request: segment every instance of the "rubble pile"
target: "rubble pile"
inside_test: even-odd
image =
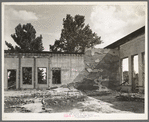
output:
[[[84,101],[85,99],[85,95],[81,92],[76,89],[72,88],[73,89],[65,88],[56,88],[58,89],[54,89],[52,92],[54,93],[51,93],[51,96],[46,98],[46,95],[43,99],[47,105],[67,105],[73,103],[71,102],[80,101]]]
[[[89,79],[85,79],[81,82],[74,82],[70,84],[61,86],[61,87],[66,88],[72,89],[73,88],[78,89],[76,90],[80,91],[85,94],[89,96],[98,96],[107,95],[111,94],[112,90],[111,90],[105,86],[101,85],[104,83],[100,81],[98,82],[97,82],[94,80]]]
[[[97,84],[93,81],[95,80],[85,79],[81,82],[77,82],[75,86],[78,90],[85,91],[86,90],[90,91],[92,90],[96,90],[100,87],[94,84]]]
[[[26,113],[31,112],[29,111],[23,107],[20,106],[24,105],[34,103],[34,100],[32,99],[21,98],[20,96],[20,99],[17,95],[17,97],[12,96],[14,97],[5,97],[4,102],[4,109],[5,107],[4,111],[6,112],[19,111],[24,113],[28,112]]]
[[[15,111],[20,112],[33,112],[37,113],[42,112],[48,112],[54,110],[51,108],[56,108],[63,107],[65,108],[69,106],[72,107],[79,102],[84,101],[85,101],[86,97],[82,92],[72,87],[70,89],[70,87],[68,88],[63,86],[61,87],[49,90],[39,90],[33,91],[33,90],[29,92],[28,91],[23,94],[21,92],[15,96],[5,96],[5,98],[4,102],[5,112],[9,112],[17,110]]]

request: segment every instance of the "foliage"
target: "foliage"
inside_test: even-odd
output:
[[[124,79],[123,77],[124,82],[127,82],[128,84],[129,80],[129,76],[128,71],[124,71],[123,74]]]
[[[30,67],[24,67],[22,68],[23,72],[23,84],[32,84],[32,68]]]
[[[10,42],[9,44],[6,40],[5,43],[7,46],[9,50],[16,51],[41,51],[43,50],[42,39],[42,35],[41,35],[38,37],[36,37],[36,31],[33,26],[29,23],[25,24],[27,25],[20,26],[22,25],[20,23],[15,29],[15,33],[13,34],[11,34],[11,36],[17,45],[14,48]]]
[[[73,18],[72,16],[68,14],[66,17],[66,19],[63,19],[63,28],[61,32],[61,36],[59,40],[55,40],[55,41],[54,45],[50,45],[50,51],[55,52],[83,52],[85,51],[85,47],[89,47],[87,48],[93,47],[93,46],[101,43],[102,41],[99,39],[102,37],[98,37],[97,34],[92,32],[89,25],[86,25],[85,27],[85,17],[81,15],[77,15]]]
[[[46,77],[45,75],[44,77],[44,72],[43,68],[38,68],[38,83],[41,84],[46,84],[46,82],[47,84]],[[43,78],[45,77],[45,79]],[[45,71],[45,73],[46,73],[46,72]]]

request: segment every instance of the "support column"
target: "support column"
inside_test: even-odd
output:
[[[139,80],[138,84],[139,86],[143,86],[143,78],[142,80],[143,76],[143,65],[142,58],[143,60],[142,55],[142,53],[139,53],[138,55],[139,69]]]
[[[120,59],[119,62],[119,66],[120,78],[120,84],[122,84],[122,76],[123,78],[122,69],[122,59]]]
[[[132,80],[133,69],[133,65],[132,56],[131,55],[127,58],[129,58],[129,85],[132,85],[132,82],[133,78]]]
[[[145,86],[144,87],[145,83],[145,52],[143,52],[142,55],[142,78],[143,84],[142,82],[143,85],[143,89]]]
[[[47,73],[48,77],[47,81],[48,83],[48,88],[50,88],[52,80],[51,82],[51,73],[50,75],[51,71],[51,66],[50,68],[51,60],[51,56],[52,58],[51,54],[49,57],[48,55],[48,70],[47,68],[48,72],[48,75]]]
[[[34,89],[35,89],[37,85],[36,84],[36,57],[34,57]]]
[[[21,55],[19,53],[19,64],[18,77],[18,89],[21,89]]]

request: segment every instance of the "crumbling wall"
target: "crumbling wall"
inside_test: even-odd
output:
[[[144,82],[145,82],[143,78],[144,73],[143,64],[144,66],[143,59],[143,55],[145,52],[145,34],[140,34],[142,35],[137,35],[136,37],[131,39],[131,40],[126,43],[122,45],[121,44],[119,48],[120,54],[120,58],[121,60],[127,57],[129,61],[129,73],[128,71],[129,77],[129,83],[127,85],[123,85],[122,88],[123,91],[135,92],[136,89],[136,91],[139,90],[141,92],[143,92],[144,88]],[[133,58],[131,58],[135,55],[138,55],[139,71],[138,76],[139,74],[139,80],[137,82],[133,80]],[[119,75],[122,76],[122,75],[123,74]]]
[[[8,87],[8,81],[7,70],[14,69],[16,70],[16,89],[23,88],[23,89],[34,88],[41,89],[50,87],[59,86],[66,84],[71,83],[75,78],[84,68],[84,59],[83,54],[70,54],[60,53],[62,54],[47,53],[41,52],[43,53],[18,53],[15,52],[11,53],[5,53],[4,73],[4,88],[7,89]],[[32,69],[32,84],[23,84],[22,76],[22,68],[25,67],[31,67]],[[61,76],[60,74],[61,80],[61,84],[52,84],[52,69],[55,68],[60,68],[61,72]],[[38,81],[38,68],[46,68],[47,78],[47,84],[39,84]]]
[[[76,87],[81,90],[97,90],[97,89],[101,90],[109,88],[112,89],[117,89],[117,85],[118,87],[120,82],[119,65],[119,54],[118,50],[112,49],[98,49],[92,48],[94,49],[88,49],[85,53],[84,57],[85,69],[80,73],[82,74],[84,73],[84,77],[82,78],[82,82],[80,79],[80,82],[77,83]],[[78,77],[77,79],[79,79]]]
[[[50,68],[51,68],[50,72],[51,76],[50,74],[51,77],[50,86],[54,87],[55,86],[59,86],[70,83],[74,80],[77,75],[79,75],[79,74],[84,68],[84,59],[83,54],[61,54],[55,55],[53,54],[52,58],[51,56],[51,61]],[[60,68],[61,70],[61,84],[52,84],[52,68]]]
[[[7,75],[8,75],[7,71],[11,69],[17,70],[16,71],[16,89],[20,89],[21,87],[21,89],[36,88],[48,88],[48,73],[47,76],[47,84],[38,84],[38,78],[37,74],[38,76],[37,68],[40,67],[46,67],[48,72],[48,60],[49,54],[45,53],[22,53],[12,52],[14,53],[8,52],[10,53],[6,52],[4,56],[5,56],[4,61],[4,87],[6,91],[8,88],[8,80]],[[24,67],[31,67],[32,69],[32,84],[26,85],[28,84],[23,84],[22,69]]]

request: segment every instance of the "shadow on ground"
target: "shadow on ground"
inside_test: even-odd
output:
[[[140,101],[121,101],[115,98],[115,95],[109,95],[105,96],[92,96],[93,98],[106,102],[111,104],[111,106],[109,107],[111,107],[118,110],[122,111],[126,111],[134,113],[144,113],[144,102]]]

